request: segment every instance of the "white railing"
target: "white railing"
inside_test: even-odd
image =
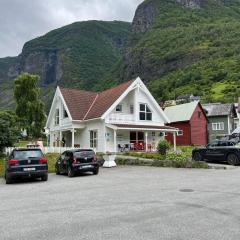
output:
[[[58,153],[60,154],[64,152],[65,151],[74,149],[78,149],[79,148],[65,147],[43,147],[42,150],[44,154],[51,153]],[[14,148],[15,147],[7,147],[9,148],[5,148],[5,154],[9,155]]]
[[[122,114],[119,113],[115,114],[110,114],[108,120],[110,123],[115,122],[113,123],[129,122],[133,122],[135,121],[134,116],[134,114]]]

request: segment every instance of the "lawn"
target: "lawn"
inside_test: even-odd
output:
[[[3,177],[4,173],[4,159],[2,158],[0,158],[0,177]]]

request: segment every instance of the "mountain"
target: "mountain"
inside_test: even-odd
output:
[[[118,77],[123,81],[139,76],[148,84],[150,89],[158,100],[172,99],[179,95],[186,93],[192,93],[198,95],[202,95],[205,101],[219,101],[223,102],[234,101],[240,94],[240,0],[145,0],[137,9],[132,25],[132,32],[124,58],[120,62],[111,75]],[[110,83],[110,78],[104,82],[107,87]]]
[[[116,62],[120,60],[131,29],[131,23],[116,21],[111,22],[97,21],[88,21],[86,22],[77,22],[52,31],[43,36],[27,42],[24,46],[21,54],[17,57],[0,59],[0,108],[4,108],[13,107],[13,79],[21,72],[28,72],[40,75],[41,79],[40,86],[41,86],[43,99],[49,108],[55,87],[58,85],[68,87],[78,87],[87,90],[95,90],[98,83],[100,83]]]
[[[21,54],[17,57],[0,59],[0,108],[13,106],[12,96],[13,78],[23,70],[41,75],[41,86],[43,99],[49,108],[53,94],[54,88],[58,85],[66,87],[78,87],[85,90],[103,90],[138,76],[142,78],[158,101],[169,99],[173,99],[179,95],[190,93],[202,96],[203,101],[235,102],[240,93],[240,0],[146,0],[137,7],[133,23],[93,21],[75,23],[53,31],[41,37],[26,43]]]

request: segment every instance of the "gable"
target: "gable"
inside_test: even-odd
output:
[[[200,103],[199,102],[197,106],[196,106],[195,110],[192,115],[190,121],[194,121],[198,119],[199,120],[203,121],[208,122],[208,119],[205,112]],[[199,118],[199,112],[201,112],[201,116]]]
[[[198,101],[194,101],[194,102],[183,104],[178,105],[165,108],[165,110],[164,111],[168,118],[169,118],[170,122],[177,122],[190,121],[191,118],[196,108],[199,103]]]
[[[64,110],[66,111],[69,119],[72,120],[72,118],[71,113],[70,113],[66,103],[63,97],[59,88],[57,88],[53,99],[50,111],[48,115],[47,121],[46,123],[46,127],[50,127],[50,126],[53,122],[55,117],[56,109],[62,110],[61,113],[62,114]]]
[[[139,112],[139,107],[140,103],[143,103],[148,105],[152,111],[154,117],[153,121],[164,123],[168,123],[169,121],[167,117],[161,108],[147,88],[140,78],[137,78],[123,93],[111,106],[104,114],[102,117],[103,119],[110,115],[110,114],[114,112],[118,104],[130,105],[130,104],[134,105],[136,104],[138,105],[136,111]],[[136,91],[136,98],[137,103],[132,100],[129,99],[134,97],[133,91]]]

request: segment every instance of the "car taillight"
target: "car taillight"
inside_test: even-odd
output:
[[[47,164],[48,161],[47,158],[42,158],[39,160],[39,164]]]
[[[97,158],[95,154],[93,160],[95,163],[97,160]]]
[[[8,164],[12,166],[16,166],[19,165],[19,160],[13,159],[9,160],[8,159]]]

